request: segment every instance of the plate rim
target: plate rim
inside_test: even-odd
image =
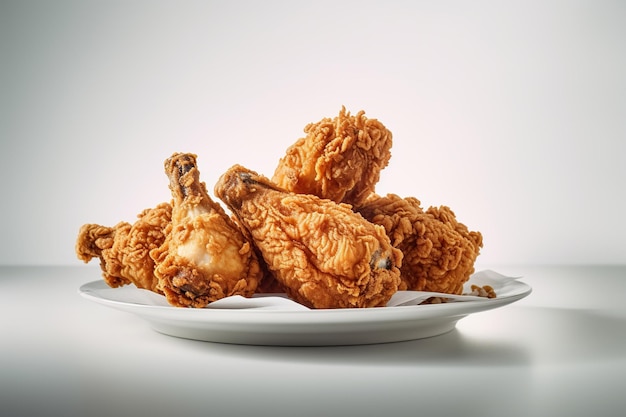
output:
[[[97,290],[112,289],[102,280],[95,280],[84,284],[79,287],[80,295],[99,304],[140,315],[144,317],[150,315],[170,315],[170,320],[187,321],[197,321],[214,320],[227,318],[240,319],[250,316],[255,317],[254,321],[258,323],[265,322],[264,317],[269,324],[279,318],[284,323],[326,323],[326,320],[315,320],[333,318],[332,323],[341,323],[340,317],[346,317],[345,323],[360,323],[373,321],[385,321],[386,316],[409,316],[406,320],[430,319],[434,317],[456,317],[494,309],[510,304],[526,297],[532,292],[532,288],[527,284],[521,281],[516,281],[520,286],[520,292],[504,297],[489,299],[436,304],[416,305],[406,305],[386,307],[293,310],[275,309],[236,309],[186,308],[135,303],[104,297]]]

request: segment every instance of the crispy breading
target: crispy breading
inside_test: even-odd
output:
[[[263,256],[268,267],[292,299],[312,308],[339,308],[384,306],[397,290],[400,280],[401,252],[392,247],[384,229],[367,221],[347,204],[340,204],[313,195],[291,193],[279,187],[264,177],[239,165],[235,165],[222,175],[215,187],[215,194],[222,199],[250,234]]]
[[[156,262],[155,274],[159,280],[159,288],[165,295],[169,303],[175,306],[204,307],[213,301],[232,295],[252,296],[261,278],[261,268],[251,244],[219,204],[211,199],[206,190],[205,184],[200,181],[195,154],[175,153],[165,161],[165,171],[169,178],[173,201],[171,230],[163,244],[149,253]]]
[[[325,118],[318,122],[308,124],[304,130],[306,136],[298,140],[286,150],[286,155],[281,158],[272,178],[273,183],[289,191],[305,194],[313,194],[319,197],[358,206],[374,191],[382,170],[386,167],[391,157],[392,133],[376,119],[367,119],[363,110],[352,116],[344,107],[336,118]]]
[[[134,224],[119,222],[116,226],[111,227],[94,224],[85,224],[80,228],[75,247],[78,258],[86,263],[95,257],[99,258],[104,280],[110,286],[114,288],[132,283],[139,288],[160,292],[157,287],[158,281],[154,274],[154,262],[149,255],[150,251],[160,246],[164,241],[171,220],[172,208],[169,203],[162,203],[153,208],[146,209],[140,213]]]
[[[394,194],[388,194],[384,197],[373,195],[356,210],[370,221],[383,226],[393,245],[402,251],[404,256],[401,268],[401,290],[433,291],[454,294],[462,294],[463,285],[474,271],[474,264],[483,244],[481,232],[471,231],[463,224],[457,221],[455,215],[449,207],[443,206],[437,208],[431,207],[424,211],[419,200],[413,197],[402,198]]]

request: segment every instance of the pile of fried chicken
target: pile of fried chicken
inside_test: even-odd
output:
[[[385,306],[393,294],[400,290],[429,291],[461,295],[465,283],[474,271],[474,263],[483,244],[481,233],[467,229],[447,206],[422,208],[419,199],[391,194],[380,196],[375,193],[375,186],[391,157],[392,133],[376,119],[367,118],[363,110],[352,116],[344,107],[336,118],[325,118],[304,128],[305,135],[290,146],[279,162],[271,179],[239,165],[234,165],[220,177],[214,187],[214,194],[228,207],[229,214],[209,196],[205,182],[201,183],[196,154],[176,152],[163,163],[173,200],[142,211],[134,223],[121,222],[112,227],[86,223],[80,229],[75,247],[78,258],[86,262],[99,257],[104,280],[111,288],[129,284],[164,295],[172,306],[202,308],[214,301],[233,295],[251,297],[256,293],[286,293],[288,297],[310,308],[354,308]]]

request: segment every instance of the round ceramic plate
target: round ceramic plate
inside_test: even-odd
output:
[[[304,310],[210,308],[198,309],[146,304],[138,301],[131,301],[118,290],[109,288],[104,281],[100,280],[81,285],[79,293],[86,298],[109,307],[135,314],[146,320],[155,331],[173,336],[204,341],[239,344],[289,346],[322,346],[372,344],[412,340],[444,334],[454,329],[458,320],[470,314],[501,307],[521,299],[531,293],[531,286],[516,280],[511,282],[505,295],[492,299],[474,299],[470,301],[454,302],[440,304],[414,305],[357,309],[340,309]],[[125,292],[145,291],[126,287]]]

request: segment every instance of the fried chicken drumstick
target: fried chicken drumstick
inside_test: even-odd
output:
[[[154,263],[148,253],[153,249],[157,248],[165,241],[166,231],[171,221],[172,209],[171,204],[163,203],[153,208],[147,209],[140,213],[135,223],[120,222],[115,227],[109,227],[96,224],[85,224],[80,228],[75,248],[77,256],[86,263],[95,258],[99,258],[104,280],[110,286],[115,288],[132,283],[138,287],[161,293],[157,286],[158,281],[154,274]]]
[[[286,290],[289,297],[300,303],[312,308],[336,308],[384,306],[397,290],[400,280],[401,252],[392,247],[384,229],[367,221],[360,215],[352,211],[349,205],[341,204],[312,195],[290,193],[274,184],[266,178],[239,165],[235,165],[222,175],[215,187],[215,194],[226,203],[238,220],[249,232],[265,260],[269,269]]]
[[[213,301],[232,295],[252,296],[261,278],[261,269],[255,253],[250,243],[220,205],[211,199],[206,190],[205,184],[200,182],[195,154],[176,153],[165,161],[165,171],[170,180],[170,189],[173,197],[172,220],[171,230],[162,246],[150,252],[156,263],[155,274],[159,280],[159,287],[163,292],[171,305],[182,307],[204,307]]]
[[[423,212],[418,199],[412,197],[402,198],[394,194],[389,194],[383,197],[372,195],[357,211],[370,221],[384,227],[394,246],[402,251],[404,256],[402,261],[400,290],[430,291],[454,294],[462,294],[463,285],[474,271],[474,263],[483,244],[481,232],[469,231],[464,224],[457,221],[454,213],[446,205],[438,208],[432,207]]]
[[[366,118],[363,110],[352,116],[344,107],[335,119],[325,118],[318,122],[307,125],[304,130],[306,134],[287,149],[286,154],[279,162],[272,179],[277,185],[289,191],[305,194],[313,194],[319,197],[358,206],[375,190],[375,185],[379,180],[382,169],[386,167],[391,157],[392,133],[377,120]]]

